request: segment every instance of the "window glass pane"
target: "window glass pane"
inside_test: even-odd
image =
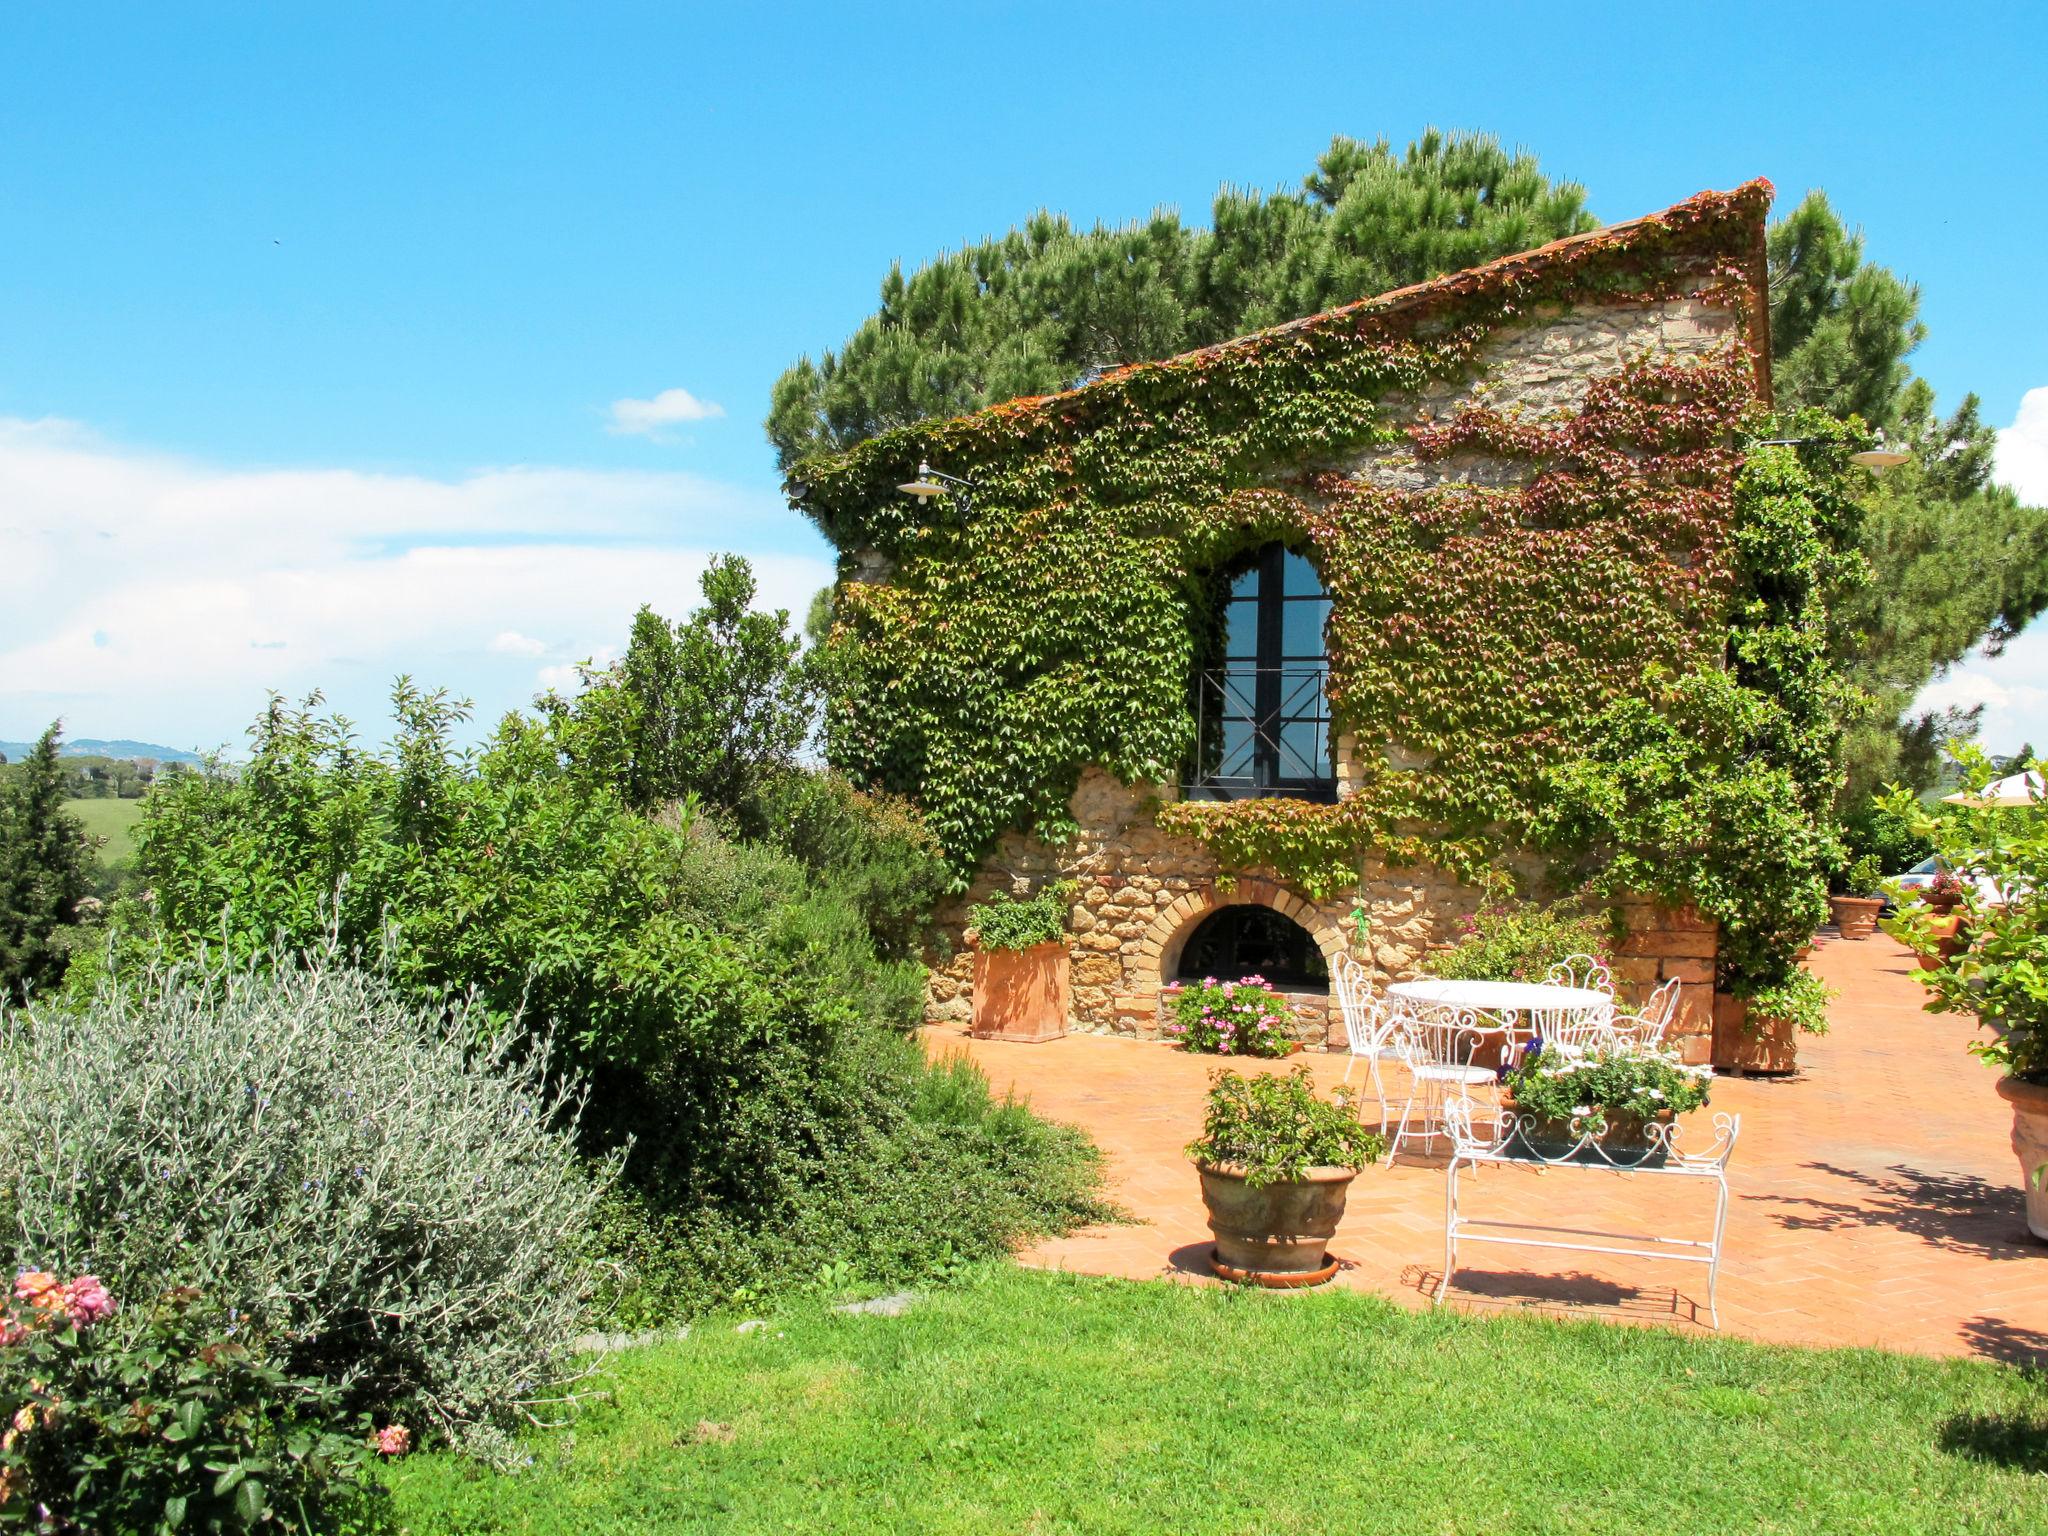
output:
[[[1222,742],[1221,758],[1216,771],[1220,778],[1251,778],[1253,774],[1253,734],[1250,720],[1226,720],[1220,723]]]
[[[1283,592],[1285,596],[1325,596],[1324,590],[1311,563],[1303,556],[1289,549],[1284,555]]]
[[[1287,659],[1306,658],[1321,658],[1325,653],[1324,630],[1330,607],[1328,599],[1287,600],[1283,606],[1283,654]]]
[[[1256,600],[1260,592],[1261,568],[1255,564],[1232,580],[1231,599]]]
[[[1257,680],[1254,663],[1248,660],[1228,664],[1221,675],[1220,686],[1217,691],[1218,711],[1223,716],[1250,716],[1255,713]]]
[[[1227,636],[1226,657],[1251,659],[1256,656],[1258,603],[1250,600],[1234,600],[1226,605]]]
[[[1327,742],[1327,729],[1321,721],[1295,720],[1282,724],[1279,729],[1280,758],[1279,771],[1281,776],[1288,779],[1328,777],[1331,772]]]

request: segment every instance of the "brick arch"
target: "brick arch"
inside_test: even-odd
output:
[[[1263,905],[1282,914],[1306,930],[1328,963],[1349,952],[1349,943],[1341,932],[1319,909],[1285,887],[1263,879],[1241,879],[1227,895],[1210,886],[1184,894],[1159,913],[1138,945],[1136,987],[1155,998],[1177,964],[1184,944],[1202,919],[1226,906]]]

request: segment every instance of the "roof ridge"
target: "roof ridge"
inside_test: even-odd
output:
[[[1145,371],[1234,352],[1285,335],[1316,329],[1336,319],[1401,312],[1441,296],[1474,291],[1597,251],[1627,246],[1629,235],[1648,229],[1681,229],[1713,224],[1767,210],[1776,192],[1771,181],[1757,177],[1729,191],[1704,190],[1666,208],[1503,256],[1482,264],[1362,298],[1318,312],[1165,357],[1122,364],[1074,388],[1041,395],[1020,396],[966,413],[960,420],[995,412],[1020,411],[1097,391]]]

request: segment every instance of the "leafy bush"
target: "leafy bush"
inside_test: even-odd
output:
[[[1187,1146],[1186,1155],[1199,1163],[1241,1170],[1248,1186],[1257,1187],[1300,1178],[1316,1166],[1361,1169],[1384,1153],[1384,1138],[1365,1128],[1358,1116],[1356,1098],[1348,1086],[1338,1086],[1332,1100],[1318,1097],[1311,1071],[1304,1065],[1287,1074],[1265,1073],[1246,1075],[1223,1070],[1212,1074],[1202,1137]]]
[[[578,1130],[587,1156],[624,1155],[622,1178],[599,1212],[600,1242],[631,1270],[612,1290],[629,1315],[696,1310],[748,1292],[800,1283],[824,1261],[802,1245],[838,1241],[890,1274],[947,1249],[951,1191],[975,1208],[957,1243],[983,1257],[1036,1223],[1066,1221],[1066,1190],[1095,1176],[1062,1135],[991,1146],[952,1132],[941,1154],[916,1112],[927,1070],[909,1032],[922,1016],[928,908],[952,878],[913,809],[790,762],[791,730],[807,685],[774,616],[734,617],[735,570],[722,565],[709,608],[674,630],[643,614],[630,663],[594,675],[577,699],[548,698],[538,719],[510,714],[478,752],[452,746],[467,707],[401,681],[393,696],[399,729],[388,748],[366,751],[346,723],[274,701],[255,729],[252,761],[181,778],[152,791],[138,840],[138,872],[155,897],[120,908],[121,964],[208,947],[260,964],[278,938],[377,955],[393,986],[428,1008],[457,995],[507,1040],[543,1021],[591,1093]],[[719,719],[728,708],[748,712],[731,737],[745,772],[718,770]],[[917,1178],[860,1182],[875,1167],[917,1169]]]
[[[1962,947],[1942,958],[1933,909],[1925,903],[1905,903],[1883,927],[1937,965],[1917,972],[1917,979],[1931,991],[1928,1010],[1973,1013],[1994,1036],[1969,1048],[1982,1059],[2021,1080],[2048,1083],[2048,912],[2048,812],[2041,804],[1992,809],[1945,804],[1933,811],[1919,805],[1909,790],[1893,787],[1880,800],[1917,835],[1929,839],[1942,862],[1961,877],[1960,904]],[[1965,745],[1957,754],[1967,788],[1978,791],[1995,775],[1992,766],[1978,747]]]
[[[984,1074],[963,1056],[927,1063],[913,1040],[872,1041],[866,1123],[842,1126],[821,1158],[813,1147],[791,1147],[785,1169],[752,1201],[685,1202],[666,1197],[661,1186],[629,1183],[614,1194],[603,1214],[605,1250],[625,1262],[616,1308],[631,1325],[689,1313],[721,1300],[753,1301],[777,1292],[817,1286],[828,1273],[888,1287],[945,1277],[962,1264],[1001,1255],[1017,1244],[1117,1216],[1099,1196],[1101,1154],[1079,1130],[1041,1120],[1017,1099],[996,1099]]]
[[[1878,894],[1884,871],[1875,855],[1865,854],[1851,863],[1842,879],[1843,894],[1859,897],[1874,897]]]
[[[1462,934],[1450,948],[1427,955],[1423,966],[1433,975],[1449,979],[1541,981],[1552,966],[1575,955],[1591,955],[1604,964],[1611,963],[1612,935],[1610,923],[1573,905],[1493,901],[1462,922]]]
[[[593,1278],[583,1249],[604,1170],[589,1171],[574,1152],[576,1101],[548,1080],[545,1050],[482,1044],[468,1008],[438,1014],[408,1002],[385,981],[317,955],[265,969],[172,965],[109,981],[85,1006],[36,1006],[10,1019],[0,1057],[0,1139],[14,1154],[8,1246],[17,1262],[97,1272],[125,1295],[196,1283],[278,1342],[283,1370],[335,1383],[353,1408],[388,1413],[479,1446],[556,1395],[572,1371],[567,1349]]]
[[[1028,899],[1019,900],[1006,891],[996,891],[987,902],[972,907],[968,920],[980,949],[1010,952],[1064,939],[1075,889],[1074,882],[1062,881],[1048,884]]]
[[[1765,1021],[1788,1022],[1804,1033],[1823,1035],[1829,1031],[1827,1005],[1835,994],[1810,972],[1798,969],[1782,984],[1756,990],[1749,994],[1745,1030],[1757,1034]]]
[[[1165,1027],[1190,1052],[1272,1057],[1288,1054],[1294,1044],[1287,1027],[1293,1013],[1285,998],[1270,988],[1259,975],[1232,982],[1218,982],[1211,977],[1199,983],[1179,983],[1172,989],[1174,1017]]]
[[[1676,1116],[1699,1108],[1708,1101],[1711,1069],[1683,1065],[1675,1055],[1663,1051],[1617,1046],[1570,1058],[1549,1046],[1523,1062],[1507,1078],[1518,1112],[1573,1127],[1574,1134],[1602,1134],[1611,1121],[1648,1122],[1667,1110]]]
[[[0,1529],[96,1532],[192,1531],[323,1532],[361,1523],[373,1514],[369,1467],[377,1445],[366,1419],[351,1419],[332,1383],[288,1377],[244,1320],[186,1287],[167,1291],[140,1320],[110,1321],[114,1299],[91,1275],[61,1285],[49,1273],[27,1272],[14,1285],[20,1306],[0,1322],[0,1416],[11,1426],[0,1440]],[[402,1429],[386,1428],[381,1444],[396,1450],[403,1442]]]
[[[1842,817],[1841,829],[1848,860],[1838,869],[1830,887],[1837,893],[1848,893],[1847,876],[1848,865],[1869,856],[1877,860],[1881,877],[1904,873],[1934,851],[1929,839],[1914,834],[1906,820],[1873,800]]]

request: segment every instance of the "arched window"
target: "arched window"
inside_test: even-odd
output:
[[[1188,937],[1177,968],[1177,979],[1191,982],[1213,977],[1220,981],[1234,981],[1257,975],[1281,990],[1321,990],[1329,985],[1327,962],[1306,929],[1283,914],[1260,904],[1226,906],[1205,917]]]
[[[1328,664],[1324,637],[1331,603],[1312,564],[1304,556],[1277,543],[1262,548],[1223,576],[1228,590],[1219,592],[1221,615],[1195,679],[1198,737],[1190,793],[1200,798],[1246,798],[1284,794],[1326,800],[1335,797],[1335,769],[1327,699]]]

